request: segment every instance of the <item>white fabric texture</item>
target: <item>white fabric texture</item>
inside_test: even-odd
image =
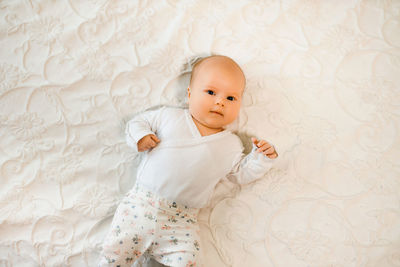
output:
[[[1,0],[0,4],[0,266],[96,266],[101,245],[118,204],[133,185],[142,156],[126,144],[124,131],[127,121],[139,112],[161,105],[185,107],[190,64],[195,58],[213,53],[230,56],[243,68],[247,81],[239,119],[231,130],[238,132],[247,153],[251,148],[249,137],[256,136],[274,144],[280,155],[266,176],[243,186],[223,178],[217,185],[208,205],[201,209],[199,216],[200,233],[205,264],[209,267],[245,266],[252,267],[400,266],[400,29],[400,0],[100,0],[93,1]]]
[[[225,177],[230,180],[240,183],[249,183],[264,176],[272,166],[274,160],[253,149],[247,156],[243,156],[243,146],[239,138],[227,129],[218,133],[206,136],[201,136],[194,122],[188,109],[162,107],[157,110],[149,111],[138,115],[128,122],[126,129],[127,143],[137,151],[137,143],[140,139],[149,134],[155,134],[161,141],[157,146],[147,151],[139,166],[136,181],[146,188],[165,198],[190,207],[201,208],[205,206],[210,198],[217,183]]]

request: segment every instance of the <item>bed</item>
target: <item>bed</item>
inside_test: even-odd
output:
[[[229,55],[242,66],[248,80],[239,120],[234,125],[248,152],[250,136],[264,138],[276,147],[279,157],[266,176],[252,183],[240,186],[222,178],[208,206],[201,210],[199,217],[204,265],[210,267],[235,266],[299,266],[400,266],[400,144],[399,140],[400,112],[400,2],[372,0],[295,0],[215,1],[207,0],[77,1],[10,1],[0,1],[0,266],[96,266],[102,242],[119,201],[134,184],[136,171],[142,156],[126,146],[124,134],[125,124],[136,113],[160,105],[185,106],[187,85],[193,59],[212,54]]]

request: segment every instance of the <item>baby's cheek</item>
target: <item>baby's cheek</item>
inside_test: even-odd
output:
[[[236,116],[237,118],[240,112],[240,105],[236,103],[235,106],[234,104],[230,112],[232,118],[233,117],[235,120],[236,118]]]

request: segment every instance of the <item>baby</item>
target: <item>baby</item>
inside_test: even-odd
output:
[[[248,183],[265,175],[278,155],[273,146],[264,140],[252,137],[253,149],[247,156],[243,155],[243,145],[238,137],[225,128],[237,118],[241,105],[242,96],[245,86],[245,77],[240,67],[231,59],[225,56],[211,56],[202,59],[194,65],[188,90],[189,109],[164,107],[137,115],[127,123],[126,136],[128,145],[140,152],[145,152],[144,157],[139,167],[135,186],[126,195],[116,210],[110,230],[104,242],[100,266],[130,266],[144,253],[166,266],[199,266],[200,239],[197,217],[200,208],[206,206],[216,184],[225,177],[231,181],[242,184]]]

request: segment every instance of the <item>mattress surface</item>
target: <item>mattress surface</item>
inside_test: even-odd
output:
[[[190,64],[198,57],[214,54],[229,55],[242,66],[248,80],[239,120],[233,126],[248,149],[252,135],[275,144],[279,156],[273,168],[266,176],[250,184],[238,186],[223,178],[217,186],[211,202],[200,214],[202,257],[207,267],[236,266],[299,266],[400,266],[400,260],[400,145],[399,141],[400,111],[400,1],[351,0],[327,1],[298,0],[288,1],[197,1],[193,0],[99,1],[0,1],[0,266],[96,266],[102,242],[119,201],[133,185],[141,156],[126,145],[124,135],[125,124],[136,113],[158,105],[185,106]]]

